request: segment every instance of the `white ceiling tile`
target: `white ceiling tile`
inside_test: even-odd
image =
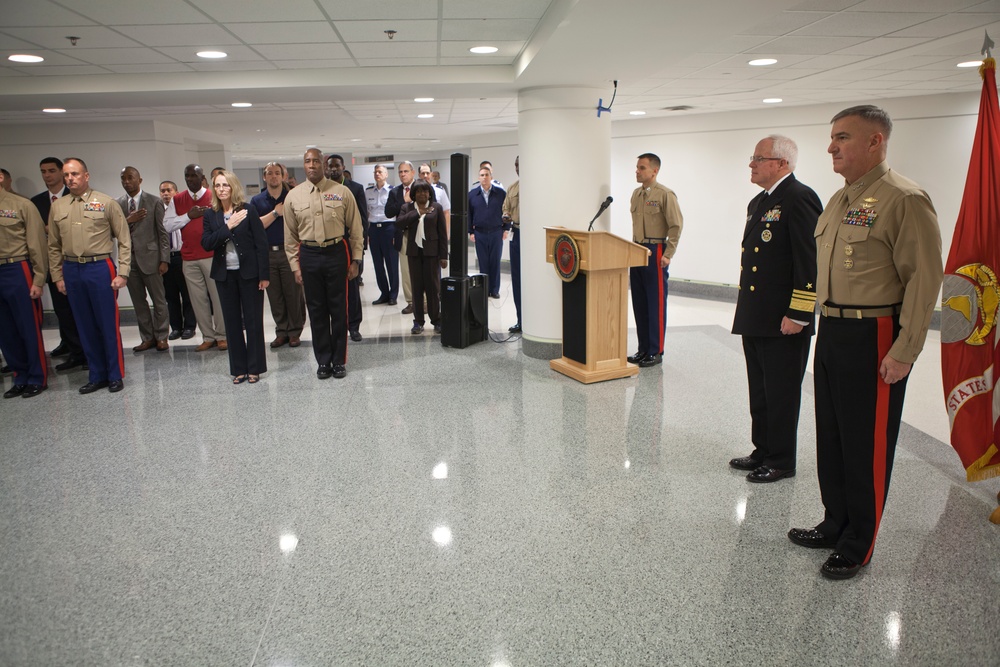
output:
[[[862,37],[847,38],[843,37],[821,37],[791,36],[777,39],[747,52],[756,55],[768,54],[778,56],[782,54],[817,55],[823,55],[841,50],[867,40]]]
[[[552,0],[507,0],[491,2],[484,2],[480,0],[444,0],[442,14],[444,19],[459,18],[529,18],[538,19],[542,17],[550,4]]]
[[[443,66],[470,66],[493,65],[503,65],[512,63],[513,56],[484,55],[480,55],[468,54],[468,57],[442,57],[439,63]]]
[[[355,60],[344,58],[346,59],[327,59],[317,60],[313,59],[297,60],[293,59],[287,60],[274,60],[273,63],[278,69],[286,70],[307,69],[338,68],[345,68],[356,67]]]
[[[71,47],[71,43],[66,36],[76,36],[80,38],[79,45],[85,47],[131,47],[144,45],[107,28],[99,26],[95,27],[73,26],[69,28],[63,27],[29,27],[6,31],[20,39],[37,44],[45,48],[58,49]]]
[[[67,11],[58,5],[48,0],[33,0],[29,2],[6,2],[3,7],[2,14],[2,24],[5,29],[18,26],[73,26],[90,25],[94,23],[74,12]]]
[[[801,12],[785,11],[753,27],[739,31],[744,35],[758,35],[783,36],[789,33],[807,26],[831,15],[829,12]]]
[[[926,14],[913,13],[859,12],[849,11],[828,17],[795,32],[793,36],[852,37],[875,37],[889,34],[928,20],[933,17]]]
[[[225,25],[241,22],[265,22],[278,20],[289,21],[312,21],[327,20],[323,13],[312,0],[281,0],[275,3],[267,2],[248,2],[244,0],[211,0],[197,3],[198,7],[217,21]]]
[[[171,64],[108,64],[103,67],[115,73],[125,74],[140,73],[138,74],[150,73],[191,72],[192,68],[184,64],[177,63]]]
[[[469,49],[475,46],[482,45],[482,42],[468,41],[446,41],[441,43],[441,57],[468,57],[475,54],[470,54]],[[517,41],[511,42],[491,41],[490,45],[500,49],[494,54],[483,54],[483,58],[495,58],[505,56],[511,58],[516,57],[524,46],[524,42]]]
[[[60,51],[63,55],[75,58],[83,62],[99,65],[126,64],[173,63],[172,59],[152,49],[146,48],[87,48],[65,49]]]
[[[304,60],[315,59],[320,60],[343,59],[351,60],[345,47],[339,41],[334,43],[298,44],[271,44],[255,45],[254,49],[267,59],[276,61],[285,60]]]
[[[201,58],[196,55],[200,48],[188,46],[158,47],[157,50],[179,61],[194,64],[210,63],[214,62],[222,64],[239,61],[256,61],[263,62],[262,57],[248,47],[239,45],[225,45],[221,47],[228,55],[226,59],[210,60]]]
[[[789,68],[776,70],[766,71],[753,78],[754,81],[785,80],[793,80],[811,76],[825,71],[823,69]]]
[[[383,67],[394,66],[403,67],[426,66],[433,66],[437,65],[437,59],[433,57],[382,58],[378,58],[374,57],[368,58],[357,57],[360,66],[365,67]]]
[[[360,21],[337,20],[333,23],[345,42],[383,42],[387,45],[400,42],[425,41],[437,41],[438,29],[438,22],[434,20],[411,20],[403,22],[387,21]],[[397,34],[390,40],[384,32],[390,29],[396,30]]]
[[[277,68],[273,65],[265,61],[241,61],[237,60],[231,61],[212,61],[190,62],[191,68],[198,71],[209,72],[216,71],[220,72],[233,71],[272,70]]]
[[[4,52],[4,60],[6,56],[13,53],[23,53],[26,51],[38,55],[45,55],[39,52],[43,50],[33,43],[1,33],[0,34],[0,51]]]
[[[110,26],[133,25],[147,25],[179,23],[199,23],[208,21],[204,14],[190,4],[183,2],[143,2],[139,1],[125,2],[118,0],[88,0],[72,4],[74,10],[97,23]]]
[[[823,55],[804,59],[800,61],[789,65],[789,69],[804,68],[811,69],[828,70],[845,66],[864,60],[867,56],[829,55]]]
[[[536,25],[536,21],[529,19],[469,19],[465,20],[443,20],[442,25],[442,39],[449,40],[481,41],[486,40],[490,42],[497,41],[524,41],[529,38]]]
[[[76,57],[72,57],[53,50],[34,50],[29,53],[45,58],[44,62],[40,63],[18,63],[15,65],[7,60],[8,55],[15,53],[21,53],[21,51],[9,51],[3,53],[3,61],[10,66],[16,67],[20,70],[30,74],[31,71],[40,68],[57,65],[78,65],[84,63]]]
[[[150,46],[194,46],[206,48],[217,47],[240,43],[238,39],[217,25],[208,23],[204,25],[192,24],[175,24],[136,26],[126,29],[129,35],[143,44]]]
[[[345,19],[369,19],[390,20],[398,25],[403,25],[405,21],[412,19],[436,19],[438,15],[436,2],[406,0],[383,0],[379,2],[345,2],[341,0],[317,0],[326,11],[330,18],[335,21]]]
[[[252,45],[263,44],[293,44],[317,42],[339,42],[336,33],[328,21],[315,21],[313,22],[279,22],[227,24],[227,28],[238,37],[245,42]],[[294,41],[287,40],[289,35],[295,35]]]
[[[934,38],[948,36],[977,27],[986,26],[1000,20],[1000,15],[996,14],[967,13],[963,14],[952,14],[936,18],[900,31],[892,33],[892,37],[921,37]]]
[[[852,55],[883,55],[893,53],[900,50],[923,44],[926,40],[921,38],[907,38],[883,37],[885,38],[868,40],[837,52],[837,54]]]
[[[437,45],[433,42],[396,42],[392,43],[372,42],[352,42],[347,45],[352,55],[359,60],[364,59],[374,59],[389,60],[396,59],[403,61],[413,58],[437,58]],[[400,66],[411,63],[399,62]]]
[[[41,68],[37,70],[32,70],[32,74],[40,76],[79,76],[95,74],[107,74],[108,70],[102,68],[94,65],[78,65],[76,66],[57,66]]]
[[[921,12],[942,13],[946,11],[956,11],[976,5],[980,0],[865,0],[850,7],[850,11],[871,12]]]
[[[988,0],[988,1],[975,4],[963,9],[955,10],[958,11],[987,12],[1000,12],[1000,0]]]
[[[858,0],[807,0],[789,8],[788,11],[822,11],[831,12],[842,11],[858,3]]]

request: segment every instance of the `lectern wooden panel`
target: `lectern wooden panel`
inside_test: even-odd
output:
[[[549,362],[551,368],[583,383],[589,383],[638,375],[638,366],[627,362],[627,313],[628,267],[647,265],[649,253],[646,248],[604,231],[588,232],[549,226],[546,230],[547,262],[554,264],[563,282],[563,357]]]

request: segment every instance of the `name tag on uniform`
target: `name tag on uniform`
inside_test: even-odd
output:
[[[776,207],[772,209],[765,212],[760,221],[767,222],[776,222],[780,220],[781,211],[780,207]]]
[[[19,217],[18,212],[14,210],[0,210],[0,218],[18,219]]]
[[[84,211],[95,212],[105,212],[105,204],[96,201],[92,201],[84,205]]]
[[[849,209],[843,219],[843,223],[856,226],[872,227],[877,217],[877,212],[870,210],[861,208]]]
[[[343,199],[341,195],[335,194],[324,194],[323,197],[324,201],[342,201]]]

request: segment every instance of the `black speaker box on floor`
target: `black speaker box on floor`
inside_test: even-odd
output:
[[[486,340],[488,333],[487,275],[483,274],[474,274],[470,276],[448,277],[441,280],[442,329],[441,342],[444,347],[465,348],[472,344]]]

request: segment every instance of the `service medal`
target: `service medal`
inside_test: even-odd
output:
[[[762,231],[761,237],[764,242],[769,242],[772,238],[772,233],[770,230],[766,229]]]

